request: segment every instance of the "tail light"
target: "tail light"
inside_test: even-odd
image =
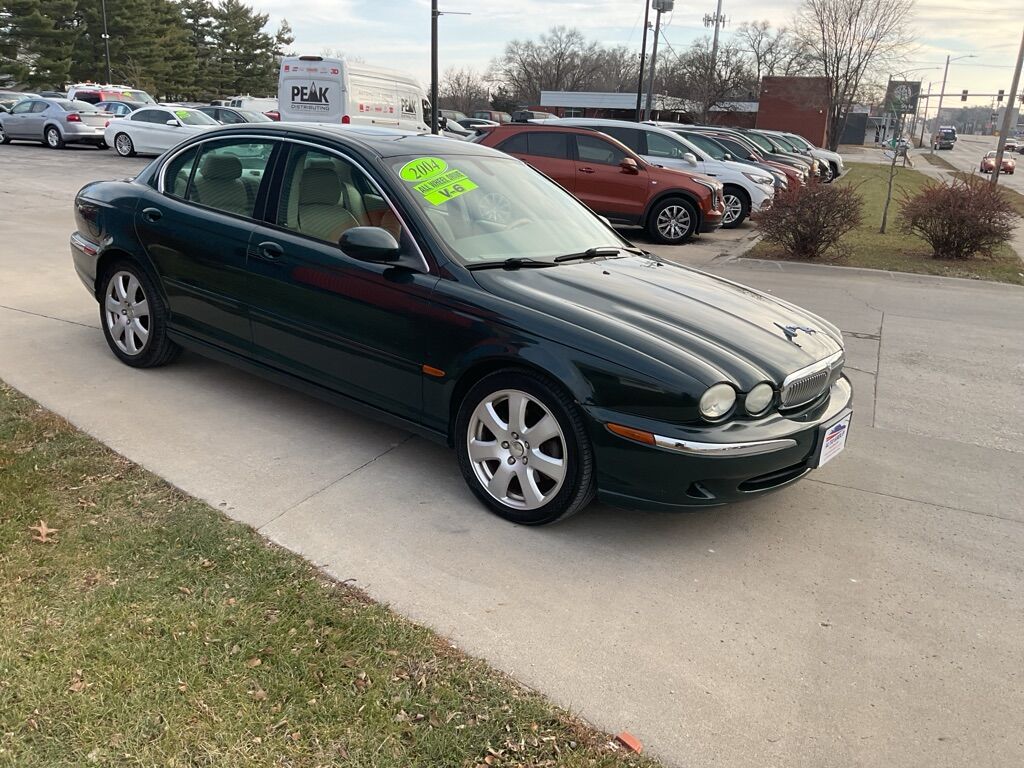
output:
[[[66,115],[66,122],[82,122],[81,117],[76,113],[70,113]]]
[[[104,128],[109,127],[110,123],[110,120],[106,120],[105,123]]]
[[[344,124],[350,124],[351,120],[350,116],[346,115],[343,115],[341,119],[341,123]]]

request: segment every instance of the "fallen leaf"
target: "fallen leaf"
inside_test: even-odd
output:
[[[294,741],[299,741],[301,737],[300,731],[296,731],[290,734],[290,738]]]
[[[82,670],[78,669],[74,674],[68,688],[68,692],[79,693],[89,686],[84,680]]]
[[[263,663],[259,657],[252,657],[246,661],[246,666],[249,668],[254,668],[261,665]]]
[[[252,696],[253,700],[258,701],[266,701],[268,698],[268,694],[263,688],[259,688],[252,692]]]
[[[188,686],[186,682],[179,680],[178,683],[177,690],[180,692],[184,692],[187,690]]]
[[[51,535],[57,533],[59,529],[50,529],[44,521],[40,519],[37,525],[29,527],[29,530],[36,531],[38,533],[31,538],[42,543],[53,543],[53,539],[50,538]]]
[[[180,593],[187,595],[191,595],[193,591],[189,588],[184,586],[179,586],[178,589]]]

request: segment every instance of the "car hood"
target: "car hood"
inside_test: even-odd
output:
[[[765,378],[780,383],[788,374],[831,356],[843,348],[839,330],[819,317],[768,295],[695,270],[641,256],[632,256],[587,262],[574,262],[551,268],[477,271],[472,274],[484,290],[514,303],[558,319],[595,334],[594,344],[583,350],[634,368],[641,364],[636,355],[679,370],[709,385],[727,379],[744,390]],[[794,340],[788,340],[785,328],[798,328]]]
[[[839,153],[819,148],[814,148],[810,150],[812,156],[817,158],[839,163],[843,161]]]

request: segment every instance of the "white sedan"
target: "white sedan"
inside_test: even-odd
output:
[[[124,157],[131,157],[137,154],[151,154],[158,155],[193,135],[220,126],[217,121],[198,110],[182,107],[153,105],[141,108],[122,118],[109,120],[104,130],[105,142]]]

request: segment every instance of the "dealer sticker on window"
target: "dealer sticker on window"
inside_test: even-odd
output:
[[[848,415],[826,428],[824,435],[818,463],[819,468],[823,466],[842,451],[845,447],[852,415]]]
[[[413,188],[431,204],[437,206],[468,192],[478,188],[464,173],[456,169],[450,169],[446,161],[435,157],[423,157],[411,161],[403,166],[400,173],[402,179],[413,184]]]

